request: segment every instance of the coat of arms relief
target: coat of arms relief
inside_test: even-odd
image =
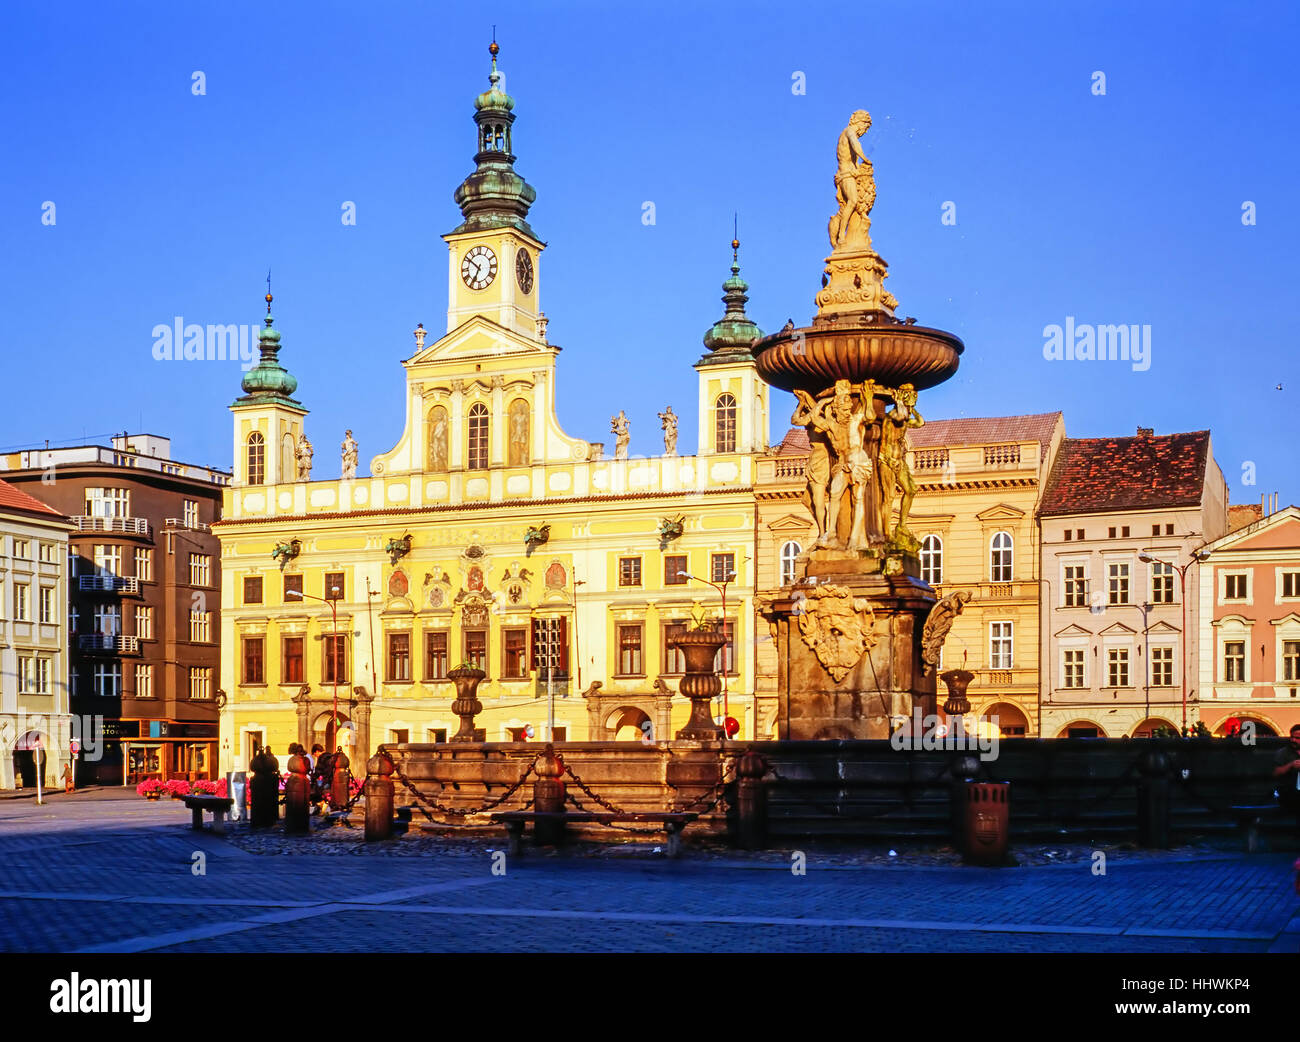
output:
[[[880,635],[874,632],[875,617],[868,598],[854,596],[847,587],[831,584],[817,586],[806,593],[800,591],[797,613],[800,635],[836,683],[841,682],[861,659],[863,653],[875,645]]]

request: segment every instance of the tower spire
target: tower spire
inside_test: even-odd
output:
[[[724,316],[711,326],[704,336],[704,343],[710,353],[701,360],[701,365],[735,359],[739,356],[748,356],[751,344],[763,335],[761,330],[747,315],[745,308],[748,298],[748,285],[740,276],[738,226],[738,216],[733,218],[733,227],[731,276],[723,284]]]

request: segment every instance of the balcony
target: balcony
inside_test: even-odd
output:
[[[167,518],[164,522],[166,528],[171,529],[183,529],[201,532],[210,532],[210,526],[205,523],[178,518]]]
[[[78,588],[82,591],[95,591],[138,595],[140,592],[139,579],[135,577],[126,577],[111,575],[96,575],[92,576],[81,576],[78,580]]]
[[[79,531],[131,534],[145,536],[149,535],[148,519],[131,517],[101,517],[80,515],[71,519]]]
[[[1021,463],[1020,444],[1006,444],[1005,445],[985,446],[983,450],[983,461],[985,467],[995,467]]]
[[[81,651],[139,654],[139,638],[134,636],[107,634],[87,634],[78,637],[78,646]]]
[[[914,469],[918,471],[944,470],[949,465],[949,450],[945,448],[916,449],[913,454],[914,462]]]

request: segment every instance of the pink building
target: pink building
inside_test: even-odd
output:
[[[1201,570],[1199,588],[1202,624],[1199,632],[1200,718],[1217,736],[1234,730],[1236,721],[1254,720],[1257,734],[1286,734],[1292,724],[1300,723],[1300,509],[1293,505],[1265,516],[1204,546],[1209,556]]]

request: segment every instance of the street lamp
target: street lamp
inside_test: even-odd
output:
[[[1180,667],[1182,682],[1182,733],[1187,735],[1187,679],[1186,672],[1188,645],[1185,580],[1187,571],[1193,564],[1203,562],[1210,557],[1210,552],[1198,549],[1192,553],[1191,560],[1182,565],[1167,561],[1144,549],[1139,552],[1138,559],[1145,564],[1160,563],[1176,569],[1179,575],[1182,624],[1181,628],[1182,652]]]
[[[722,605],[722,618],[724,635],[728,634],[727,626],[729,625],[726,611],[727,585],[737,577],[734,570],[726,573],[720,584],[697,576],[679,569],[676,576],[693,580],[707,584],[720,592]],[[727,654],[727,645],[724,644],[722,680],[722,693],[724,705],[723,712],[723,741],[726,737],[726,724],[729,714],[728,687],[727,680],[728,671]],[[734,643],[735,634],[731,633],[727,644]],[[758,720],[755,716],[755,726]]]
[[[285,595],[290,597],[305,598],[329,604],[332,612],[333,626],[333,639],[331,643],[331,653],[333,657],[333,708],[332,721],[334,740],[331,744],[336,746],[334,752],[338,752],[338,690],[339,678],[337,614],[337,602],[340,591],[338,586],[332,586],[329,593],[335,595],[328,599],[306,594],[298,590],[288,590]]]

